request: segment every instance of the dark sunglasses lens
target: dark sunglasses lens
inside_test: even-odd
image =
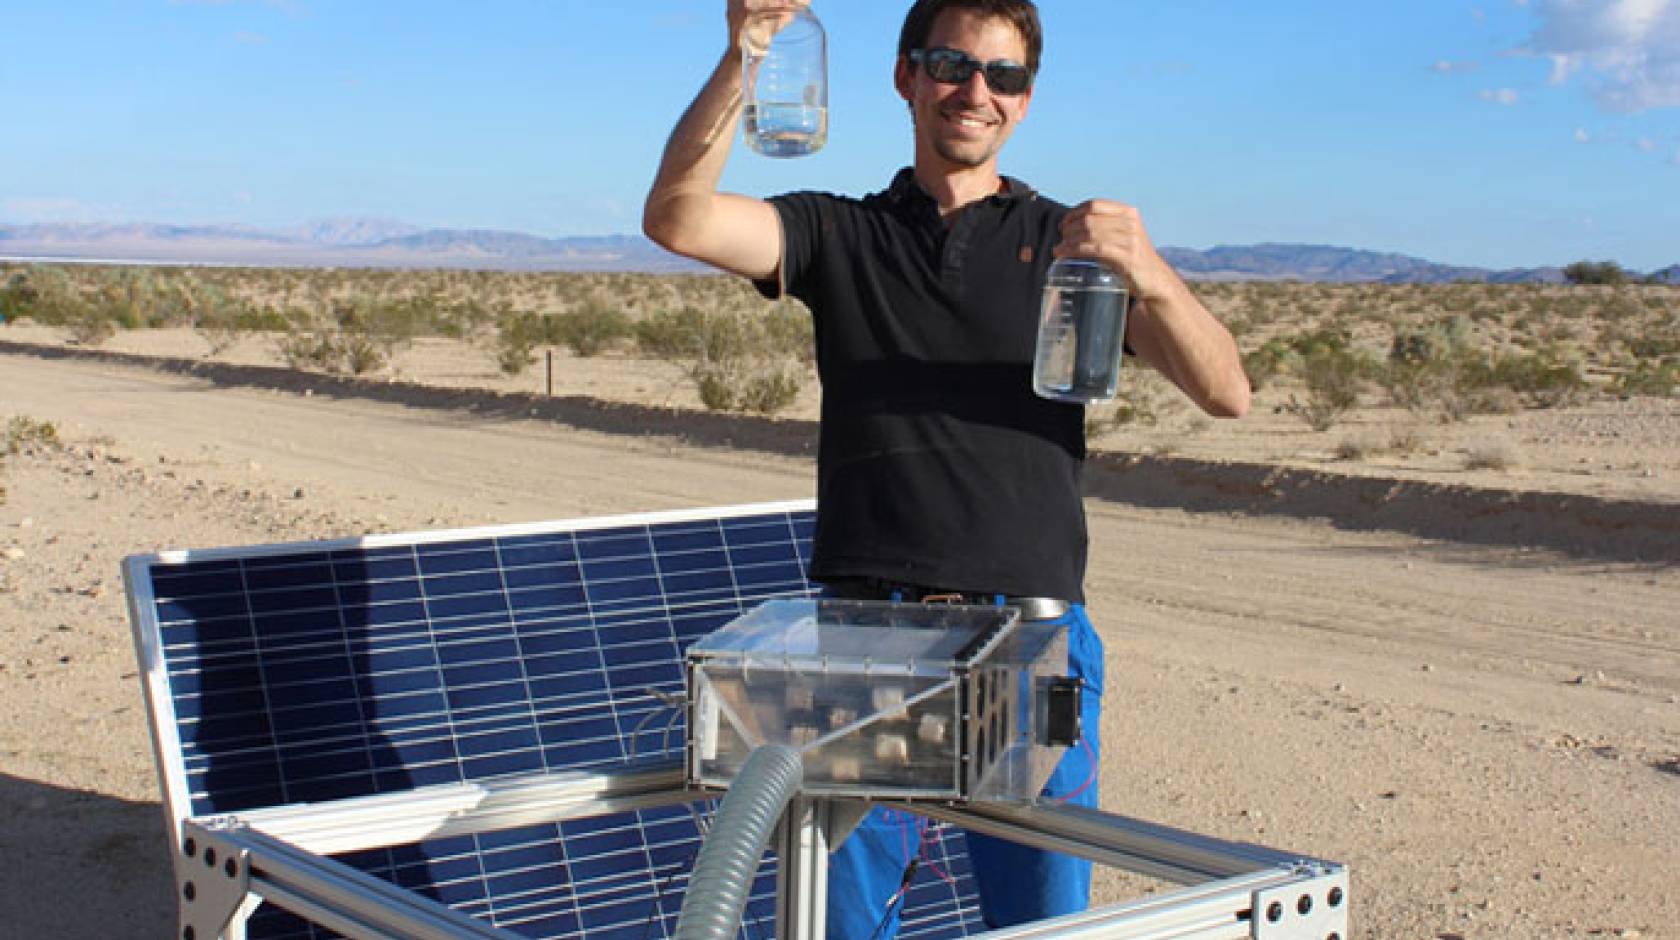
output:
[[[977,71],[983,71],[989,87],[996,93],[1013,95],[1025,92],[1030,85],[1030,74],[1026,66],[1001,62],[983,63],[960,51],[948,49],[933,49],[922,54],[923,65],[930,78],[945,84],[964,84]]]
[[[927,74],[936,81],[949,84],[959,84],[967,81],[981,64],[972,58],[956,50],[938,49],[923,54]]]
[[[986,67],[986,76],[988,84],[996,93],[1013,95],[1024,93],[1030,85],[1030,77],[1027,67],[1019,65],[991,64]]]

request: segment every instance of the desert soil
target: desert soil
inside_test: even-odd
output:
[[[1104,443],[1143,454],[1092,474],[1090,606],[1108,647],[1102,802],[1110,812],[1348,863],[1354,876],[1354,936],[1377,938],[1680,937],[1680,418],[1670,402],[1640,401],[1513,416],[1441,431],[1433,455],[1338,461],[1333,435],[1311,435],[1261,407],[1253,421],[1185,427],[1176,445],[1161,428],[1114,432]],[[343,383],[149,367],[139,360],[57,356],[58,337],[13,326],[0,339],[48,344],[34,350],[0,346],[0,423],[19,416],[56,425],[63,446],[25,445],[0,473],[0,836],[0,937],[173,937],[174,885],[118,564],[128,554],[808,497],[814,465],[782,432],[751,421],[697,438],[635,410],[582,426],[477,399],[353,393]],[[560,394],[682,406],[680,379],[646,363],[566,361]],[[498,379],[484,356],[435,345],[399,363],[405,380],[528,392],[542,378]],[[126,352],[199,358],[191,333],[118,338],[159,347]],[[1471,471],[1463,457],[1493,435],[1521,457]],[[1098,900],[1116,900],[1149,886],[1105,871]],[[1394,416],[1372,415],[1346,433],[1384,433]],[[1370,480],[1400,495],[1391,501],[1363,497]],[[1254,483],[1256,464],[1294,473]],[[1313,500],[1273,492],[1285,484],[1315,491]]]

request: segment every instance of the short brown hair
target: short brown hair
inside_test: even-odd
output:
[[[898,55],[903,58],[913,50],[925,48],[925,44],[939,15],[948,9],[954,8],[967,10],[989,17],[1004,19],[1016,28],[1024,40],[1027,48],[1027,60],[1024,64],[1034,76],[1038,72],[1043,46],[1043,35],[1037,8],[1031,0],[917,0],[906,15],[899,40]]]

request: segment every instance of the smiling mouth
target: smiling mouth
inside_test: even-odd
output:
[[[965,129],[984,130],[995,126],[996,122],[987,118],[955,114],[950,114],[945,117],[948,122]]]

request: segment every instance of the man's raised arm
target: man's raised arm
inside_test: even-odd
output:
[[[742,68],[741,35],[748,21],[759,14],[796,10],[808,5],[809,0],[728,0],[729,43],[723,57],[702,90],[679,121],[666,146],[658,174],[644,206],[643,229],[649,238],[671,251],[753,279],[774,277],[781,262],[780,220],[771,204],[755,198],[719,192],[717,187],[728,157],[742,109]]]

